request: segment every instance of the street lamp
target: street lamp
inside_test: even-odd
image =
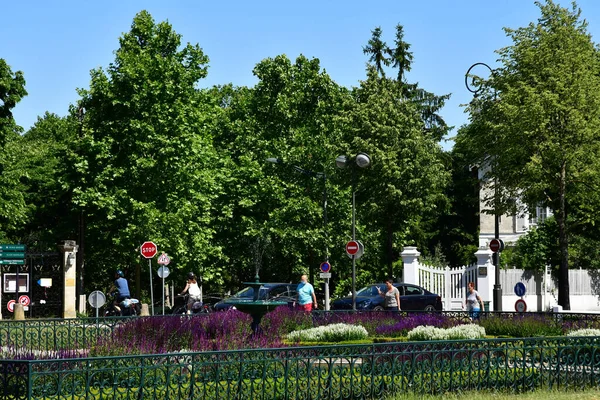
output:
[[[493,252],[492,258],[495,269],[495,281],[493,291],[493,299],[494,311],[502,311],[502,287],[500,282],[499,259],[499,251]],[[494,235],[495,239],[499,240],[499,223],[498,200],[499,192],[496,178],[494,178]],[[488,68],[493,78],[494,71],[490,66],[482,62],[478,62],[470,66],[465,75],[465,84],[468,90],[476,97],[483,88],[481,83],[475,88],[471,88],[468,82],[468,78],[472,69],[479,65]],[[494,100],[496,100],[497,93],[494,90]],[[475,79],[473,78],[471,83],[475,85]]]
[[[360,168],[368,168],[371,164],[371,157],[365,153],[360,152],[353,158],[343,155],[338,156],[336,159],[336,166],[339,168],[345,168],[349,166],[356,166]],[[356,192],[355,183],[355,174],[356,168],[353,168],[352,191],[352,241],[356,241],[355,222],[355,196]],[[352,255],[352,309],[356,311],[356,255]]]
[[[282,160],[278,158],[267,158],[265,161],[277,164],[288,165],[295,171],[308,176],[316,178],[322,178],[323,182],[323,197],[322,201],[323,213],[323,226],[324,234],[327,235],[327,188],[326,181],[327,177],[324,172],[314,172],[291,164],[287,164]],[[325,278],[325,310],[329,311],[329,299],[328,278]],[[325,240],[325,262],[328,262],[328,253],[327,240]],[[309,272],[311,283],[314,281],[313,276],[313,268],[309,268]]]

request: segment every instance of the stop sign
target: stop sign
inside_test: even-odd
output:
[[[140,250],[143,257],[147,258],[149,259],[154,257],[157,253],[157,247],[153,242],[149,241],[143,243]]]
[[[495,253],[499,251],[503,250],[503,242],[499,239],[492,239],[490,242],[489,246],[490,250],[494,252]]]
[[[346,245],[346,251],[349,256],[352,256],[357,254],[359,250],[359,243],[356,241],[349,241]]]

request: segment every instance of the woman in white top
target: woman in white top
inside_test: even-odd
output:
[[[381,288],[377,287],[378,292],[380,296],[384,297],[384,309],[391,311],[401,311],[400,304],[400,298],[398,289],[394,286],[392,279],[385,280],[386,286],[386,291],[382,293]]]
[[[187,292],[189,295],[187,303],[187,314],[191,314],[191,309],[193,305],[196,301],[200,301],[201,295],[201,291],[197,283],[195,274],[191,271],[188,275],[188,279],[184,290],[179,294],[182,295]]]
[[[483,302],[477,291],[474,288],[474,282],[468,282],[468,289],[466,301],[467,310],[468,310],[471,320],[479,318],[480,311],[483,309]]]

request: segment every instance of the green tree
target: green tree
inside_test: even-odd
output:
[[[326,231],[323,227],[323,178],[299,173],[293,166],[319,173],[330,171],[336,154],[332,147],[338,134],[335,128],[335,117],[340,112],[341,100],[349,92],[335,83],[321,68],[318,60],[300,56],[293,62],[283,55],[261,61],[253,70],[259,81],[254,88],[235,88],[228,86],[214,89],[224,112],[215,136],[215,145],[221,154],[228,154],[231,158],[231,173],[223,200],[227,204],[221,207],[231,213],[232,220],[220,226],[221,237],[227,240],[226,251],[231,260],[231,283],[235,285],[254,276],[256,268],[260,268],[261,280],[277,279],[286,281],[297,279],[301,272],[313,274],[326,255],[334,240],[326,233],[334,231],[337,223],[335,201],[329,203],[330,223]],[[283,164],[275,165],[265,160],[274,157],[282,160]],[[336,191],[329,181],[329,190],[334,200]]]
[[[212,145],[210,129],[214,107],[204,91],[196,90],[197,82],[206,76],[208,59],[198,45],[181,45],[181,38],[167,22],[155,23],[149,12],[143,11],[135,16],[130,31],[120,38],[120,47],[115,53],[115,60],[105,71],[98,69],[92,71],[90,89],[81,91],[81,104],[86,110],[81,149],[82,157],[77,163],[83,178],[74,189],[75,201],[86,210],[87,234],[95,240],[87,240],[86,257],[96,278],[108,275],[105,270],[119,266],[132,275],[131,267],[140,264],[139,245],[146,240],[152,240],[172,257],[175,276],[190,271],[203,274],[205,279],[220,282],[223,267],[214,261],[220,258],[220,250],[212,241],[214,233],[212,200],[221,192],[219,163]]]
[[[592,188],[599,188],[599,168],[600,142],[597,134],[600,122],[600,81],[597,49],[587,31],[587,23],[581,19],[581,12],[574,2],[571,9],[563,8],[549,0],[544,3],[536,3],[542,13],[537,22],[516,30],[504,29],[514,43],[498,51],[502,65],[487,82],[482,81],[483,91],[469,106],[472,119],[467,138],[480,165],[489,164],[488,180],[497,182],[500,189],[496,201],[500,211],[515,208],[515,199],[520,197],[526,205],[547,205],[552,209],[556,219],[559,234],[560,264],[558,276],[559,304],[570,310],[568,273],[569,263],[569,232],[575,221],[568,216],[578,209],[597,209],[600,200]]]
[[[8,237],[10,233],[27,220],[28,212],[24,196],[24,188],[21,183],[21,177],[26,173],[18,163],[19,159],[18,155],[21,127],[16,124],[11,111],[21,99],[28,94],[25,89],[25,80],[22,71],[13,72],[5,60],[0,58],[0,154],[1,158],[0,165],[0,238],[5,241],[14,239]]]

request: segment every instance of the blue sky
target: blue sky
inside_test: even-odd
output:
[[[361,52],[375,26],[380,26],[388,43],[393,44],[396,23],[404,25],[405,39],[410,44],[415,61],[407,79],[436,94],[453,94],[442,113],[448,124],[458,127],[468,121],[461,106],[472,98],[464,84],[464,74],[473,63],[484,62],[495,67],[497,56],[494,51],[511,43],[501,28],[519,28],[537,20],[540,12],[532,0],[382,0],[375,2],[348,0],[260,1],[235,0],[218,2],[205,0],[143,1],[106,0],[94,2],[63,0],[2,0],[2,23],[0,27],[0,58],[4,58],[14,71],[24,71],[29,95],[13,110],[17,123],[27,129],[46,111],[65,116],[69,105],[77,101],[76,88],[88,88],[90,69],[107,66],[114,58],[113,52],[119,47],[118,38],[130,28],[134,15],[144,9],[150,12],[156,21],[168,20],[185,42],[198,43],[210,59],[209,76],[199,84],[204,87],[229,83],[252,86],[257,82],[251,70],[262,59],[283,54],[294,60],[299,54],[320,59],[321,65],[337,83],[348,87],[355,86],[365,77],[366,56]],[[579,0],[579,4],[595,41],[600,41],[600,0]],[[556,1],[564,6],[570,6],[570,1]],[[486,70],[475,70],[477,74],[484,76]],[[452,147],[449,141],[443,148]]]

